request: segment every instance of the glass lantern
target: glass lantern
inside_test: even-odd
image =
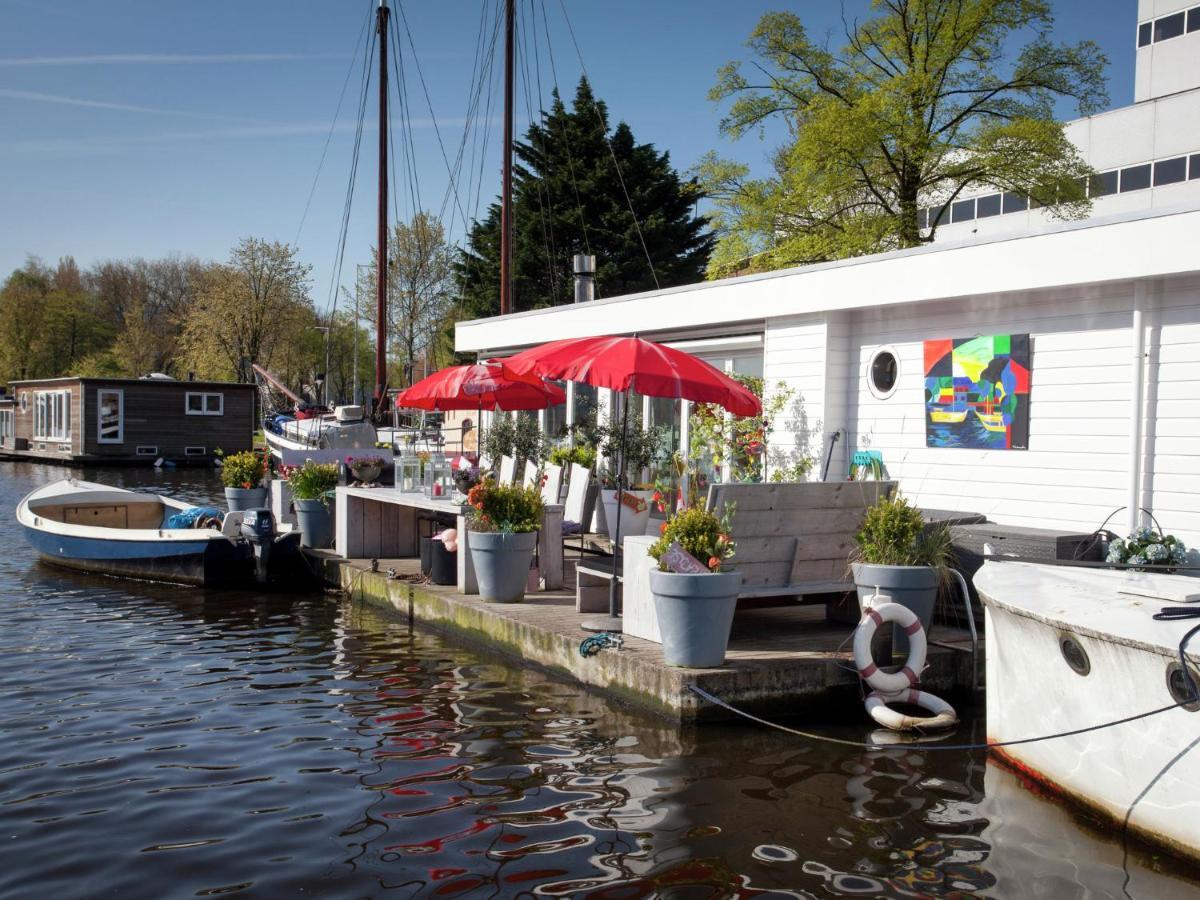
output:
[[[402,492],[415,492],[422,489],[422,471],[421,460],[414,454],[405,453],[399,457],[395,464],[395,487]]]
[[[451,464],[442,453],[434,453],[426,464],[424,476],[424,489],[426,496],[435,499],[449,499],[453,489],[453,476]]]

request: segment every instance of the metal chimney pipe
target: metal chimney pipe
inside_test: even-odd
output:
[[[595,256],[587,254],[575,254],[574,259],[574,273],[575,279],[574,284],[575,290],[574,303],[589,302],[595,299],[595,287],[594,283],[595,271]]]

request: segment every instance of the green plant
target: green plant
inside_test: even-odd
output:
[[[599,448],[608,460],[608,470],[601,476],[606,487],[615,487],[616,480],[615,465],[622,447],[625,468],[626,486],[639,480],[641,471],[649,466],[664,449],[666,442],[664,428],[643,428],[640,423],[630,420],[623,431],[621,423],[610,423],[599,428],[601,438]]]
[[[549,456],[549,461],[554,464],[566,467],[571,464],[577,464],[589,469],[594,469],[597,453],[594,447],[583,446],[565,447],[561,446],[551,449]]]
[[[486,478],[471,488],[468,494],[468,503],[472,508],[468,528],[473,531],[516,533],[526,533],[538,530],[541,526],[543,511],[543,500],[538,490],[515,485],[500,485],[490,478]]]
[[[706,459],[713,468],[720,469],[728,459],[731,480],[737,482],[759,482],[764,480],[771,435],[776,431],[776,424],[798,393],[781,380],[767,396],[765,380],[761,377],[734,373],[731,377],[750,390],[762,400],[762,412],[757,416],[731,417],[717,404],[695,404],[689,420],[690,436],[689,457],[696,463]],[[814,464],[813,459],[796,451],[788,452],[777,447],[770,451],[770,480],[774,482],[803,480]]]
[[[1172,535],[1164,535],[1148,527],[1144,527],[1129,535],[1126,539],[1116,539],[1109,544],[1105,562],[1141,566],[1166,566],[1183,564],[1187,559],[1187,549],[1184,543]]]
[[[302,466],[292,468],[286,475],[294,500],[314,500],[323,499],[327,493],[335,488],[338,482],[338,466],[334,463],[323,464],[308,460]]]
[[[714,512],[699,506],[690,506],[663,524],[660,537],[649,549],[649,554],[658,562],[660,571],[668,571],[663,558],[672,544],[677,544],[713,572],[720,572],[725,560],[733,556],[737,545],[731,536],[730,521],[733,511],[729,506],[725,506],[719,516]]]
[[[540,430],[536,418],[529,416],[499,414],[494,417],[492,424],[482,435],[482,451],[494,464],[498,464],[501,457],[506,456],[538,462],[545,458],[545,439]]]
[[[223,458],[221,474],[222,481],[225,487],[234,488],[251,489],[259,486],[265,474],[266,467],[262,458],[252,451],[244,451]]]
[[[890,497],[882,497],[867,510],[855,538],[857,548],[856,561],[869,564],[892,566],[927,566],[936,569],[943,580],[947,578],[955,559],[950,529],[943,524],[927,525],[920,510],[910,505],[906,499],[898,495]]]

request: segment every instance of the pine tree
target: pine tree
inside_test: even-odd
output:
[[[573,302],[573,256],[579,252],[596,255],[596,296],[612,296],[656,288],[674,286],[702,280],[714,241],[705,218],[694,215],[694,206],[703,195],[694,181],[683,180],[671,166],[669,154],[636,142],[631,130],[623,121],[610,131],[606,104],[595,99],[587,79],[581,79],[569,111],[555,90],[550,110],[527,130],[524,142],[514,142],[513,237],[514,312]],[[485,317],[499,313],[500,207],[496,202],[474,226],[457,268],[463,281],[463,318]]]

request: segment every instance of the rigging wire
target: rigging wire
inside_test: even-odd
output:
[[[413,217],[425,207],[421,198],[417,167],[410,101],[407,90],[406,69],[401,51],[401,43],[398,23],[394,16],[391,20],[391,38],[393,46],[393,55],[399,99],[399,107],[404,136],[402,144],[406,172],[410,193],[411,213]]]

